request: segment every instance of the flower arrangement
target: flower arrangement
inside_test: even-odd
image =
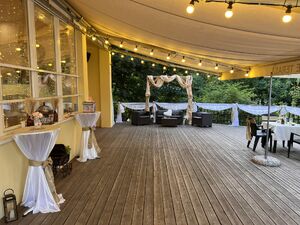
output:
[[[34,112],[33,111],[32,116],[34,119],[39,119],[43,118],[43,114],[39,112]]]

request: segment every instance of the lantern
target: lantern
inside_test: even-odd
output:
[[[3,203],[4,209],[4,215],[6,224],[8,222],[9,222],[17,220],[18,218],[17,206],[16,197],[14,194],[14,192],[12,189],[8,189],[4,191]]]

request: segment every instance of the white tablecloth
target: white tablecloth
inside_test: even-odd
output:
[[[289,141],[290,137],[291,132],[295,133],[300,134],[300,125],[298,124],[297,124],[293,126],[290,124],[283,124],[275,122],[270,122],[270,129],[274,132],[273,135],[273,139],[279,141]],[[268,128],[267,127],[267,122],[263,122],[262,124],[264,129]]]
[[[29,166],[23,196],[22,204],[30,208],[28,211],[33,211],[34,214],[40,212],[45,213],[61,211],[58,204],[65,202],[61,195],[55,196],[59,198],[59,202],[56,202],[51,191],[46,178],[43,166]],[[59,129],[54,129],[56,130],[41,131],[26,133],[22,133],[14,136],[14,140],[24,155],[30,160],[42,162],[46,161],[48,159],[49,155],[55,144],[57,137],[59,133]]]
[[[92,159],[99,158],[99,150],[97,153],[97,149],[99,149],[98,145],[95,143],[92,144],[91,148],[89,148],[88,143],[89,137],[91,134],[91,130],[84,130],[83,129],[81,138],[80,155],[78,161],[82,162],[86,162],[88,159]],[[79,123],[82,128],[94,128],[96,125],[96,123],[100,116],[100,112],[96,112],[94,113],[82,113],[76,114],[75,118]]]

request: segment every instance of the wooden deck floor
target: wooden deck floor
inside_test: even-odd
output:
[[[74,168],[71,175],[57,183],[58,193],[63,193],[66,202],[62,205],[60,213],[30,215],[19,220],[17,224],[58,224],[75,224],[148,225],[244,224],[248,225],[271,224],[287,225],[300,224],[300,150],[291,155],[291,159],[287,159],[285,150],[279,146],[276,155],[282,162],[281,168],[267,168],[253,164],[250,160],[254,154],[251,149],[246,149],[245,128],[236,128],[227,126],[215,125],[211,128],[201,128],[186,126],[174,128],[166,128],[155,126],[137,126],[118,125],[111,129],[98,129],[97,138],[102,149],[102,158],[84,163],[73,163]],[[256,153],[263,153],[263,149],[259,146]]]

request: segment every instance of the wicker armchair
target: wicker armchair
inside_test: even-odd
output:
[[[212,127],[212,114],[205,112],[194,112],[192,115],[192,125],[194,125],[202,127]]]
[[[147,125],[151,124],[150,113],[151,112],[141,111],[133,111],[132,114],[132,125]]]

